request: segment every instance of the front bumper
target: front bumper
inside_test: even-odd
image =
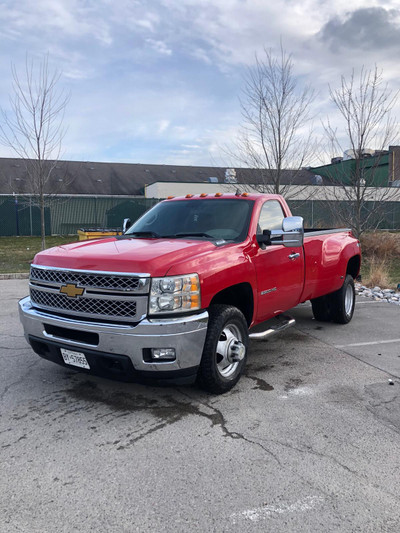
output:
[[[201,358],[208,325],[208,313],[204,311],[191,316],[160,319],[144,319],[136,325],[122,325],[92,322],[57,316],[33,308],[29,296],[19,301],[20,318],[24,328],[25,337],[32,347],[41,357],[76,370],[85,372],[86,370],[65,364],[60,351],[62,347],[84,353],[92,370],[86,372],[127,381],[138,381],[142,378],[177,381],[181,377],[186,382],[192,381],[196,374]],[[150,348],[175,348],[176,357],[175,361],[146,361]]]

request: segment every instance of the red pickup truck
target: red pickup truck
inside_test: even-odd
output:
[[[219,193],[214,195],[201,194],[169,199],[159,203],[133,224],[122,236],[70,244],[45,250],[35,256],[30,273],[30,296],[19,301],[20,315],[27,339],[35,352],[44,358],[68,367],[103,376],[129,381],[149,379],[183,384],[197,381],[202,388],[214,393],[223,393],[235,385],[243,371],[247,356],[249,338],[263,338],[293,324],[294,320],[283,313],[302,302],[310,299],[316,320],[346,323],[351,320],[355,304],[354,281],[360,270],[360,245],[349,230],[304,230],[302,217],[293,217],[281,195]]]

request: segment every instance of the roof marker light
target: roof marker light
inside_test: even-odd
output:
[[[206,197],[209,195],[206,193],[201,193],[200,196],[202,198]]]
[[[188,194],[184,197],[187,198],[192,198],[193,196],[193,194]]]
[[[215,194],[215,197],[220,197],[224,194],[220,192],[219,192]]]
[[[167,199],[172,199],[175,197],[173,196],[168,196]]]
[[[241,194],[243,195],[241,196],[245,197],[249,196],[249,193],[245,192]]]

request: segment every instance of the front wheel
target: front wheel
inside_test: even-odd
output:
[[[220,394],[229,391],[238,381],[243,371],[247,358],[248,336],[248,329],[246,321],[241,311],[235,307],[227,305],[212,305],[209,310],[209,324],[198,375],[198,382],[201,388],[213,393]]]

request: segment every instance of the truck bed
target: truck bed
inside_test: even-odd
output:
[[[345,232],[349,232],[352,230],[349,228],[336,228],[330,229],[322,228],[324,229],[314,228],[305,228],[304,231],[305,237],[309,236],[313,236],[331,234]]]
[[[360,252],[359,251],[358,245],[355,241],[350,229],[346,228],[338,229],[305,229],[304,250],[305,272],[305,282],[301,302],[313,298],[317,298],[322,295],[332,292],[340,288],[346,275],[346,267],[350,258]]]

